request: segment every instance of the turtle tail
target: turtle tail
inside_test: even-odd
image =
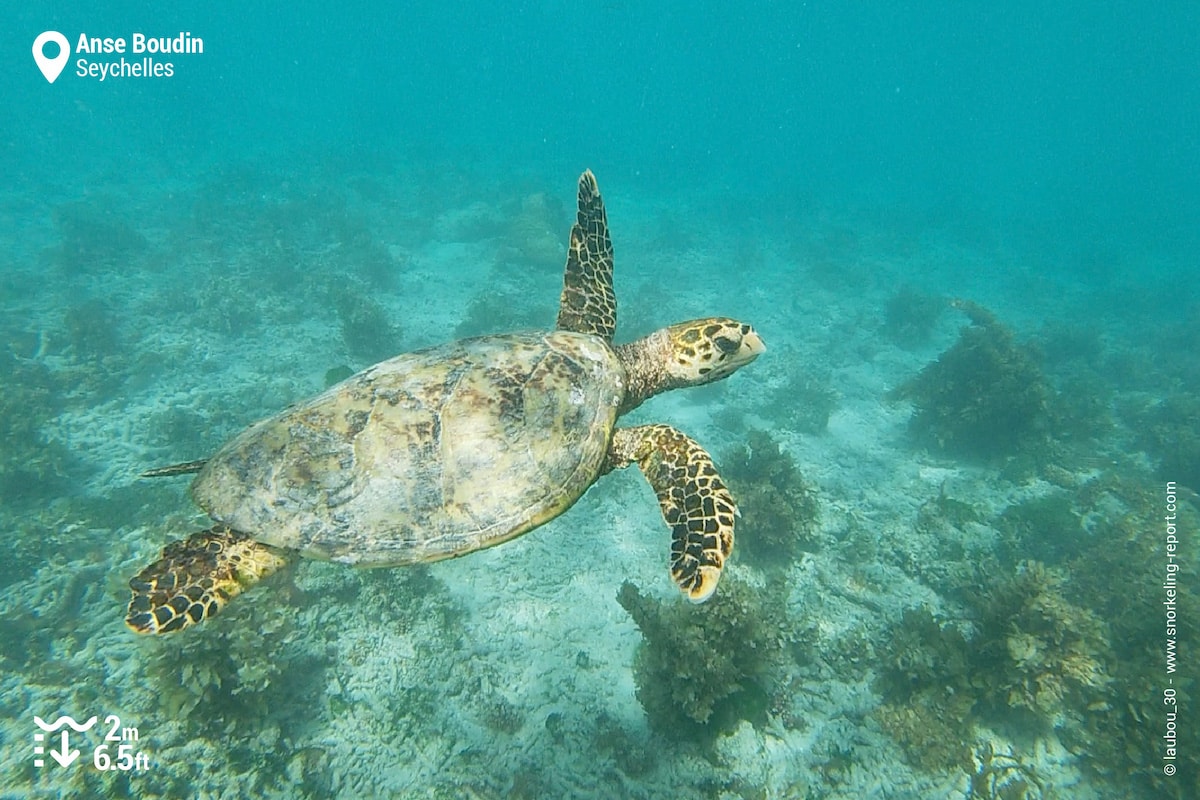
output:
[[[145,478],[166,477],[199,472],[207,462],[207,459],[192,461],[155,468],[142,472],[139,477]]]
[[[160,634],[181,630],[214,615],[231,599],[287,563],[287,558],[278,550],[255,541],[245,534],[224,526],[217,526],[166,545],[160,559],[143,570],[129,582],[132,593],[125,624],[138,633]]]

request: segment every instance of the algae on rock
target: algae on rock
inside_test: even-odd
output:
[[[725,455],[721,462],[724,475],[736,499],[741,517],[737,523],[735,549],[739,557],[760,568],[785,567],[797,560],[802,553],[819,550],[819,504],[815,490],[804,478],[791,456],[781,449],[779,442],[766,431],[752,430],[747,434],[746,441]]]
[[[975,643],[974,656],[982,663],[996,665],[987,689],[988,699],[995,707],[1025,709],[1048,719],[1068,708],[1083,708],[1107,698],[1110,680],[1103,661],[1110,648],[1106,628],[1095,615],[1068,600],[1064,588],[1065,576],[1034,561],[1020,563],[1012,577],[995,581],[985,594],[980,628],[985,638]]]
[[[882,650],[883,662],[875,686],[885,700],[875,715],[882,726],[893,734],[911,762],[924,768],[949,767],[960,745],[968,748],[975,734],[970,719],[1013,725],[1053,728],[1079,709],[1106,707],[1112,693],[1106,661],[1110,649],[1108,631],[1093,613],[1070,602],[1064,592],[1064,576],[1037,562],[1023,562],[1011,573],[994,573],[975,595],[973,632],[969,637],[956,625],[939,623],[927,609],[907,609]]]
[[[922,345],[929,340],[935,327],[946,307],[946,300],[939,296],[925,294],[906,284],[901,286],[887,302],[885,307],[883,331],[886,335],[902,347],[909,349]]]
[[[342,337],[350,355],[367,363],[372,364],[396,355],[402,352],[400,329],[390,322],[387,313],[377,300],[364,290],[345,286],[332,289],[331,300],[339,319]]]
[[[892,399],[913,401],[914,409],[909,430],[919,440],[936,449],[961,456],[984,458],[1011,455],[1030,448],[1048,434],[1051,392],[1031,350],[1016,343],[1013,333],[989,312],[975,304],[961,301],[955,305],[969,315],[972,324],[963,328],[956,344],[891,393]]]
[[[493,268],[487,287],[471,299],[462,322],[455,328],[455,335],[461,338],[502,333],[518,330],[543,329],[553,321],[544,308],[531,305],[528,299],[538,294],[536,283],[526,272],[513,269],[506,263]]]
[[[827,430],[830,417],[838,406],[838,397],[831,385],[829,375],[797,370],[780,386],[769,393],[766,402],[754,409],[756,414],[766,419],[777,420],[780,427],[805,434],[816,435],[823,433]]]
[[[728,571],[715,596],[704,604],[692,605],[681,600],[663,601],[650,598],[627,580],[618,592],[618,600],[640,629],[643,639],[635,657],[634,670],[637,696],[654,728],[673,734],[712,735],[731,729],[741,720],[762,722],[788,647],[794,639],[785,609],[786,592],[780,582],[758,590]]]
[[[65,445],[47,435],[47,429],[64,404],[63,396],[65,388],[50,370],[37,361],[18,358],[4,350],[0,350],[0,384],[5,388],[0,394],[0,441],[5,442],[0,454],[0,501],[17,505],[39,508],[48,501],[67,493],[79,460]]]
[[[1140,445],[1158,462],[1159,474],[1163,480],[1173,480],[1196,492],[1200,492],[1200,400],[1194,394],[1179,393],[1169,395],[1148,408],[1131,414],[1132,421],[1138,432]]]

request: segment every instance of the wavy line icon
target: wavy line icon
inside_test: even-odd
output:
[[[48,724],[35,714],[34,719],[35,723],[43,730],[49,732],[54,732],[66,725],[68,725],[77,732],[85,732],[91,728],[98,720],[98,716],[93,716],[84,724],[77,723],[72,717],[64,715],[58,718],[56,722],[52,724]]]

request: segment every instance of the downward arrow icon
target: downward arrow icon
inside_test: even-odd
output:
[[[50,755],[58,762],[61,767],[66,767],[73,763],[78,758],[80,754],[79,750],[70,750],[69,746],[68,731],[65,729],[61,731],[61,750],[50,749]]]

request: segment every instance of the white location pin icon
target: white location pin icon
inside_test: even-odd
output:
[[[64,35],[56,31],[45,31],[36,38],[33,45],[33,55],[37,65],[48,82],[52,84],[60,75],[70,57],[70,44]],[[52,58],[47,58],[44,54],[43,49],[47,42],[55,42],[59,48],[59,54]]]

